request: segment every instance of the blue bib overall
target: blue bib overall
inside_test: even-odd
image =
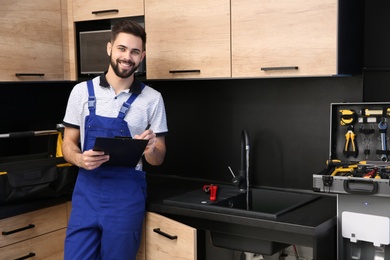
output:
[[[145,210],[146,194],[146,185],[145,172],[125,167],[108,167],[104,165],[94,170],[87,170],[80,168],[72,199],[72,210],[69,221],[65,243],[65,260],[93,260],[97,259],[106,260],[116,259],[121,260],[127,259],[131,260],[135,259],[140,243]],[[136,99],[137,95],[133,93],[120,110],[117,118],[111,118],[95,115],[96,101],[92,82],[88,81],[89,102],[88,100],[89,114],[85,120],[85,133],[84,150],[92,149],[97,136],[109,137],[120,136],[131,136],[130,130],[124,118],[132,102]]]

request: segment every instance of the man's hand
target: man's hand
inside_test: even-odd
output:
[[[156,144],[157,140],[156,135],[152,130],[148,129],[149,130],[145,130],[141,135],[136,135],[135,134],[134,139],[140,139],[149,140],[149,141],[146,148],[145,149],[145,154],[151,152],[153,152],[156,146]]]
[[[144,131],[141,135],[135,135],[134,138],[137,139],[142,139],[149,140],[147,147],[145,148],[144,155],[147,162],[152,165],[159,165],[163,163],[165,156],[166,151],[165,142],[165,138],[166,137],[162,136],[157,137],[155,133],[151,130],[149,129]]]
[[[88,150],[83,153],[79,155],[77,160],[78,162],[79,167],[89,170],[92,170],[97,168],[109,160],[109,155],[105,155],[103,151],[98,151]]]

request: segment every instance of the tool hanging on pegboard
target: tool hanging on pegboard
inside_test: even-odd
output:
[[[340,111],[339,109],[340,115],[340,125],[345,126],[347,126],[347,131],[345,135],[345,143],[343,153],[347,158],[351,156],[355,157],[355,159],[358,155],[358,150],[357,145],[355,140],[356,136],[353,125],[355,123],[356,115],[354,111],[350,109],[341,109]]]
[[[388,147],[388,142],[387,131],[388,125],[384,118],[378,123],[378,127],[380,134],[380,135],[378,138],[378,147],[377,152],[378,156],[381,161],[388,161],[388,157],[387,153]]]
[[[367,160],[369,157],[371,149],[371,146],[373,142],[373,137],[375,133],[375,130],[373,124],[370,124],[367,130],[364,125],[365,124],[362,124],[359,129],[359,131],[362,143],[362,147],[364,148],[365,159]]]

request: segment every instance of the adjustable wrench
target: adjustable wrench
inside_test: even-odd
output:
[[[381,121],[378,125],[379,130],[381,134],[381,151],[382,149],[381,161],[387,161],[387,138],[386,134],[388,126],[386,122],[385,121]]]

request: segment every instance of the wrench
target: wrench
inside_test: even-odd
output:
[[[385,121],[381,121],[378,125],[379,131],[380,129],[381,137],[381,148],[382,152],[381,159],[383,161],[387,161],[387,139],[386,134],[388,126],[386,122]]]

